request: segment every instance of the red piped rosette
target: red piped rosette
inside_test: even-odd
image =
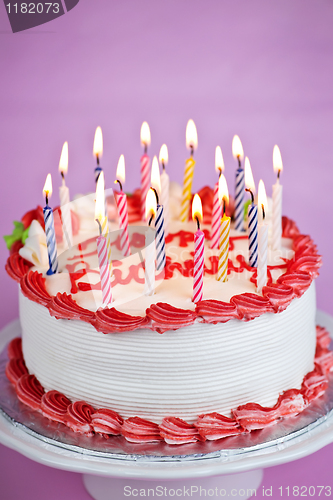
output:
[[[316,330],[317,348],[318,346],[318,345],[323,348],[328,348],[328,347],[330,344],[331,340],[329,332],[325,328],[318,325],[316,326]]]
[[[196,308],[196,313],[200,319],[207,323],[212,323],[214,324],[227,322],[232,319],[241,319],[240,315],[235,304],[229,303],[224,302],[216,300],[204,300],[197,303]]]
[[[199,433],[195,425],[190,424],[179,418],[173,417],[164,418],[160,426],[160,434],[161,436],[167,444],[179,444],[192,443],[206,440]]]
[[[18,381],[23,375],[27,375],[28,373],[24,360],[21,358],[13,358],[11,359],[10,359],[6,366],[5,372],[7,377],[13,385],[16,385]]]
[[[280,283],[271,284],[263,287],[262,291],[263,297],[267,298],[272,306],[275,313],[281,312],[287,308],[287,307],[292,301],[295,296],[293,289],[291,286]]]
[[[107,438],[111,435],[121,435],[121,429],[123,424],[123,420],[118,413],[108,409],[98,409],[92,416],[92,420],[91,425],[95,433],[100,433],[103,437]]]
[[[48,305],[48,308],[51,316],[53,316],[57,319],[71,319],[80,320],[88,322],[91,322],[95,315],[94,312],[88,310],[78,305],[71,295],[64,293],[57,293],[57,295],[51,299]]]
[[[246,293],[234,296],[229,301],[236,306],[239,314],[242,319],[246,321],[251,320],[262,315],[262,314],[270,312],[274,312],[273,307],[268,299],[255,294],[249,293]]]
[[[122,434],[127,441],[134,443],[143,443],[158,442],[162,440],[158,424],[149,421],[138,417],[131,417],[124,421],[122,428]]]
[[[47,306],[51,300],[51,297],[48,293],[45,286],[45,279],[42,274],[35,271],[30,271],[21,279],[20,284],[21,290],[24,296],[37,303]]]
[[[96,313],[94,317],[91,321],[97,331],[104,333],[109,333],[122,332],[134,330],[147,327],[149,321],[147,317],[136,316],[132,316],[118,311],[114,308],[99,309]]]
[[[43,415],[51,420],[58,422],[64,423],[65,417],[66,416],[68,407],[71,405],[71,401],[59,391],[53,390],[46,392],[42,397],[41,404],[41,410]]]
[[[163,333],[168,330],[174,330],[191,325],[196,321],[196,315],[193,311],[176,308],[166,303],[161,303],[153,304],[146,310],[146,316],[151,320],[150,328],[160,333]]]
[[[73,403],[67,408],[67,412],[64,418],[64,423],[75,432],[88,435],[89,436],[93,436],[93,430],[91,425],[92,419],[92,415],[94,412],[94,408],[90,405],[83,401],[78,401]]]
[[[16,281],[20,282],[21,278],[26,275],[33,264],[30,263],[23,259],[18,252],[16,252],[9,256],[6,263],[5,268],[9,276]]]
[[[25,374],[19,378],[15,386],[17,395],[20,401],[28,406],[34,410],[40,411],[41,402],[44,392],[43,388],[35,376],[31,374]]]
[[[18,358],[23,358],[22,345],[22,341],[21,337],[17,337],[13,339],[12,339],[8,346],[7,350],[9,359]]]
[[[199,417],[195,424],[197,428],[199,433],[204,439],[211,440],[217,440],[226,437],[237,435],[244,432],[235,418],[230,418],[222,415],[218,413],[214,412],[209,414],[199,416]]]

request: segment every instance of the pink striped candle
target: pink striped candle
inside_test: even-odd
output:
[[[120,238],[121,248],[122,252],[125,257],[131,255],[130,249],[130,245],[128,233],[128,222],[127,199],[127,195],[123,192],[118,192],[116,198],[117,203],[119,218],[119,226],[121,230],[121,234]]]
[[[211,241],[210,246],[212,249],[219,248],[220,227],[222,215],[222,209],[221,205],[219,201],[219,183],[217,182],[214,189],[213,208],[212,212],[211,233]]]
[[[205,239],[204,234],[200,229],[200,223],[199,219],[202,220],[202,207],[201,200],[198,194],[195,194],[193,201],[192,208],[192,217],[197,223],[197,230],[194,236],[194,259],[193,282],[193,302],[196,303],[203,299],[203,283],[204,261],[204,243]]]
[[[149,126],[147,122],[143,122],[140,135],[141,139],[141,143],[144,147],[144,153],[141,158],[141,220],[145,221],[146,199],[150,186],[150,159],[147,153],[148,146],[150,145],[151,139]]]
[[[96,239],[99,264],[101,284],[102,293],[103,301],[103,306],[105,306],[112,303],[112,296],[111,277],[108,259],[108,251],[106,238],[100,234],[100,236]]]

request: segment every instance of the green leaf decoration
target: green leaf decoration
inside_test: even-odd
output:
[[[251,203],[251,199],[250,199],[246,201],[244,205],[244,221],[248,220],[247,219],[248,212],[248,208]]]
[[[11,235],[6,235],[3,237],[7,246],[8,250],[10,250],[13,244],[17,241],[21,241],[24,233],[24,227],[23,223],[18,221],[13,221],[14,227],[13,231]]]
[[[28,238],[29,234],[30,225],[29,227],[25,229],[22,235],[22,242],[24,246],[27,238]]]

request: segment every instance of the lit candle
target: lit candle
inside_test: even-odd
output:
[[[159,168],[158,161],[156,156],[154,156],[152,165],[151,180],[151,186],[155,193],[157,206],[155,221],[156,237],[156,270],[161,271],[165,266],[166,261],[165,246],[164,218],[164,208],[162,204],[159,204],[159,198],[161,191],[161,186]]]
[[[104,187],[102,184],[103,173],[102,171],[97,183],[96,192],[95,215],[95,219],[99,227],[99,237],[96,239],[101,283],[103,306],[104,307],[112,303],[112,295],[111,276],[108,251],[109,252],[107,238],[103,234],[102,222],[105,218],[104,211]]]
[[[69,189],[65,183],[65,174],[67,174],[68,168],[68,144],[66,141],[63,146],[59,164],[59,170],[61,174],[62,178],[62,185],[59,189],[60,204],[61,208],[61,214],[63,233],[63,239],[65,245],[67,242],[67,247],[70,248],[73,246],[73,239],[71,218]]]
[[[221,204],[219,198],[219,180],[215,185],[214,189],[213,206],[212,212],[211,231],[211,239],[210,246],[213,250],[213,248],[219,248],[220,226],[221,225],[222,209]],[[219,176],[219,178],[224,170],[224,163],[221,149],[218,145],[215,152],[215,169]]]
[[[96,164],[95,173],[95,182],[97,183],[99,176],[102,171],[102,169],[100,165],[100,159],[103,153],[103,140],[102,131],[100,126],[99,125],[96,129],[94,139],[93,149],[93,153],[96,158],[97,166]]]
[[[131,254],[130,250],[130,246],[128,232],[128,221],[127,198],[126,193],[123,192],[123,185],[125,182],[125,164],[124,155],[121,155],[119,159],[116,174],[116,178],[115,183],[118,183],[120,187],[120,191],[116,195],[116,199],[119,217],[119,226],[121,230],[120,240],[122,253],[126,257]]]
[[[147,122],[143,122],[141,129],[140,135],[141,143],[144,148],[144,153],[141,158],[141,218],[144,222],[145,218],[146,198],[150,185],[150,181],[149,177],[150,171],[150,160],[147,154],[148,147],[151,142],[151,138],[149,126]]]
[[[241,161],[243,160],[244,154],[242,144],[238,136],[235,135],[232,142],[232,152],[234,157],[238,163],[238,167],[236,171],[235,194],[235,229],[240,231],[244,231],[244,190],[245,186],[244,179],[244,169],[242,168]]]
[[[155,242],[154,233],[151,229],[151,223],[156,214],[156,198],[155,193],[153,189],[149,189],[146,200],[146,210],[145,212],[148,223],[148,227],[146,232],[145,241],[145,280],[144,295],[150,296],[154,294],[155,290]]]
[[[108,219],[105,215],[105,210],[104,179],[104,175],[103,171],[101,171],[97,181],[96,188],[96,217],[99,221],[101,228],[102,235],[106,238],[107,252],[109,267],[110,275],[112,275],[112,270],[111,247],[111,242],[108,224]]]
[[[280,174],[283,169],[282,159],[279,147],[275,144],[273,151],[273,164],[274,172],[277,173],[277,180],[273,187],[272,195],[273,201],[273,209],[272,222],[273,226],[272,235],[272,246],[274,250],[278,250],[281,246],[282,230],[282,193],[283,191],[282,186],[280,183]]]
[[[219,201],[220,205],[223,205],[223,216],[220,221],[219,255],[218,269],[217,280],[220,281],[225,282],[229,279],[227,278],[228,272],[228,263],[229,245],[230,223],[230,217],[226,217],[225,208],[229,201],[229,196],[227,184],[226,179],[222,173],[219,179]]]
[[[193,154],[198,144],[198,140],[196,127],[193,120],[189,120],[187,124],[186,131],[186,145],[190,152],[190,157],[186,160],[185,165],[182,199],[181,205],[180,220],[185,223],[188,220],[191,197],[192,185],[194,172],[195,162],[193,158]]]
[[[49,270],[47,271],[47,275],[51,275],[58,272],[58,268],[57,249],[54,224],[53,211],[48,205],[49,199],[52,194],[52,183],[51,174],[48,174],[46,178],[45,184],[43,189],[43,193],[45,197],[46,204],[43,210],[47,247],[49,263]]]
[[[201,200],[198,194],[195,194],[192,205],[192,217],[197,223],[197,230],[194,237],[194,259],[193,282],[193,302],[196,303],[203,299],[203,284],[204,262],[204,244],[205,238],[204,234],[200,229],[200,220],[201,222],[203,217],[202,210],[202,205]]]
[[[249,254],[249,263],[251,267],[257,267],[258,261],[258,207],[254,204],[254,200],[255,186],[249,160],[246,156],[245,160],[245,164],[244,168],[245,172],[245,179],[246,191],[250,192],[251,198],[251,203],[248,208],[248,232]]]
[[[161,203],[164,208],[164,223],[165,235],[167,236],[169,232],[170,215],[169,200],[169,177],[166,172],[165,167],[168,162],[168,151],[167,147],[164,143],[160,150],[159,156],[159,160],[162,166],[162,172],[160,177],[161,183]]]
[[[267,198],[264,184],[262,180],[260,180],[258,190],[258,208],[262,215],[262,220],[259,225],[258,244],[258,257],[257,280],[257,292],[261,292],[263,287],[267,285],[267,263],[268,241],[268,225],[265,219],[267,212],[268,205],[267,202]]]

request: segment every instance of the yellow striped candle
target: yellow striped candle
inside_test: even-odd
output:
[[[187,222],[189,215],[190,204],[192,195],[192,185],[194,172],[195,162],[193,158],[193,152],[197,147],[198,141],[196,127],[193,120],[189,120],[186,129],[186,144],[187,148],[191,150],[191,156],[186,160],[185,165],[183,188],[181,207],[180,218],[181,222]]]
[[[105,207],[104,184],[104,174],[102,170],[97,180],[96,191],[95,219],[99,220],[101,226],[102,234],[106,239],[107,251],[107,255],[109,267],[110,275],[112,275],[112,270],[111,247],[111,242],[108,224],[108,219],[105,215]]]
[[[227,279],[228,267],[229,242],[230,226],[230,218],[224,214],[221,220],[221,228],[219,244],[219,257],[217,279],[219,281],[226,282],[228,278]]]

